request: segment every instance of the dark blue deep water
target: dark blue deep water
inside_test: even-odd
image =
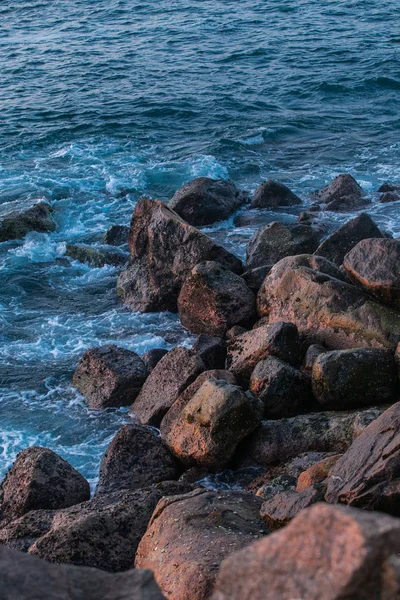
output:
[[[127,0],[65,0],[58,2],[30,0],[0,2],[0,213],[45,198],[54,206],[57,231],[49,234],[30,233],[24,241],[0,244],[0,478],[22,448],[34,444],[48,445],[73,463],[94,484],[102,451],[126,417],[126,411],[88,412],[84,401],[70,385],[72,373],[83,351],[90,346],[114,342],[142,353],[151,348],[191,342],[173,314],[136,315],[119,305],[115,293],[116,268],[96,269],[74,262],[69,265],[58,259],[63,257],[66,242],[98,243],[110,223],[127,224],[136,200],[143,194],[167,200],[182,183],[200,175],[228,178],[251,192],[264,178],[278,178],[307,200],[308,193],[342,172],[351,172],[371,196],[381,182],[400,180],[400,3],[396,0],[161,0],[154,2]],[[233,229],[230,221],[211,228],[210,234],[240,255],[254,228]],[[373,204],[370,212],[387,230],[400,235],[399,202],[388,206]],[[336,224],[350,217],[340,214]]]

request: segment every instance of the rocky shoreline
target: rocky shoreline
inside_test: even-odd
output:
[[[360,212],[328,236],[318,216],[326,211],[346,213],[366,209],[370,201],[354,178],[345,173],[317,192],[296,223],[271,222],[258,229],[246,247],[246,264],[197,228],[234,215],[242,223],[251,222],[256,212],[303,204],[301,199],[285,186],[273,181],[263,182],[251,197],[228,181],[199,178],[181,187],[168,203],[141,197],[134,210],[130,227],[114,226],[107,232],[101,249],[84,245],[68,246],[66,256],[96,266],[121,265],[116,293],[131,311],[176,311],[184,328],[198,337],[191,348],[155,349],[142,356],[113,344],[85,351],[72,380],[92,410],[129,406],[132,420],[117,433],[103,457],[97,489],[92,498],[87,480],[52,450],[35,446],[22,451],[0,486],[0,599],[40,598],[178,600],[339,599],[400,598],[400,401],[400,241],[381,231],[367,213]],[[29,231],[53,230],[52,208],[42,202],[21,214],[8,215],[0,224],[0,240],[21,238]],[[255,471],[241,489],[206,489],[204,481],[226,469]],[[379,203],[400,201],[400,185],[386,184],[377,191]]]

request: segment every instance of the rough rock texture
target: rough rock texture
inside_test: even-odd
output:
[[[162,492],[155,489],[117,492],[107,495],[99,495],[84,503],[57,512],[53,518],[51,529],[29,548],[28,552],[56,563],[66,563],[101,568],[107,571],[115,572],[133,568],[136,549],[144,533],[156,505],[162,496]]]
[[[379,196],[378,201],[381,203],[385,203],[396,202],[400,200],[400,193],[392,191],[388,191],[390,192],[383,193]]]
[[[245,282],[250,289],[256,294],[260,288],[263,281],[270,271],[273,265],[266,265],[252,269],[250,269],[243,273],[242,277]]]
[[[179,475],[179,470],[175,461],[160,439],[152,429],[140,425],[128,424],[121,428],[108,447],[101,462],[100,471],[100,476],[96,494],[102,494],[125,489],[133,490],[145,487],[162,481],[176,479]]]
[[[205,368],[203,361],[193,351],[177,346],[162,358],[151,372],[131,408],[131,414],[135,414],[142,424],[158,426],[166,413],[185,388],[192,383]]]
[[[315,252],[316,255],[324,257],[336,264],[341,265],[346,254],[361,240],[371,238],[379,238],[383,237],[379,229],[368,214],[363,213],[344,224],[321,243]]]
[[[73,384],[88,400],[89,408],[97,409],[130,405],[138,395],[147,376],[147,369],[142,359],[134,352],[112,345],[108,345],[100,347],[89,349],[83,355],[77,367],[73,377]]]
[[[181,322],[185,328],[195,333],[205,333],[221,337],[231,326],[238,324],[245,324],[256,317],[256,308],[255,297],[242,278],[215,262],[208,261],[198,264],[192,271],[185,281],[181,289],[178,300],[178,309]]]
[[[320,503],[303,511],[285,528],[266,537],[225,560],[221,567],[212,600],[292,600],[296,599],[317,600],[369,600],[380,597],[382,563],[392,554],[400,551],[400,521],[378,513],[368,513],[345,507],[330,506]]]
[[[122,225],[111,225],[105,233],[104,236],[104,242],[109,245],[120,246],[128,243],[129,227]]]
[[[327,457],[311,466],[306,470],[301,473],[298,479],[296,489],[297,492],[301,492],[311,487],[315,484],[321,483],[327,478],[330,471],[342,455],[340,454],[336,454]]]
[[[54,231],[56,227],[51,215],[55,210],[44,202],[39,202],[30,208],[22,212],[13,212],[3,217],[0,221],[0,242],[22,238],[28,233],[32,231],[43,232]]]
[[[272,532],[285,526],[304,509],[323,500],[323,493],[319,490],[312,487],[301,492],[293,491],[288,491],[277,494],[263,503],[260,512],[261,517]]]
[[[320,204],[328,204],[332,202],[338,202],[347,200],[356,202],[357,200],[362,198],[364,194],[362,189],[354,178],[349,174],[341,174],[335,178],[326,186],[315,192],[314,196]]]
[[[233,182],[225,180],[216,180],[205,177],[200,177],[181,186],[168,203],[168,206],[189,223],[196,226],[206,225],[216,221],[225,219],[242,205],[247,200],[247,195],[237,189]]]
[[[313,344],[308,347],[305,355],[303,363],[303,369],[307,374],[311,374],[313,366],[315,361],[319,356],[327,351],[325,347],[319,344]]]
[[[259,229],[247,245],[246,252],[247,257],[246,262],[247,269],[252,269],[270,264],[274,264],[286,256],[290,256],[307,253],[313,253],[318,247],[320,240],[320,232],[307,225],[297,224],[286,224],[278,222],[272,222]]]
[[[251,200],[251,208],[274,208],[280,206],[290,206],[297,205],[302,203],[301,199],[296,195],[285,185],[272,180],[267,180],[258,186]]]
[[[328,502],[335,503],[343,503],[371,510],[380,510],[400,517],[400,403],[396,403],[369,425],[366,429],[353,443],[344,455],[339,459],[329,475],[327,491],[325,497]]]
[[[133,569],[124,573],[112,574],[96,569],[66,565],[54,565],[38,558],[20,553],[0,546],[0,594],[1,600],[162,600],[164,596],[155,582],[153,574],[147,570]]]
[[[363,411],[345,412],[325,412],[300,415],[286,419],[264,421],[239,447],[236,455],[236,459],[239,466],[263,465],[267,466],[282,463],[303,453],[312,451],[341,453],[346,451],[358,435],[375,419],[380,415],[383,409],[372,408]]]
[[[399,309],[400,309],[400,240],[379,238],[371,238],[360,241],[345,257],[343,262],[343,266],[347,274],[355,283],[360,285],[368,292],[372,294],[381,300],[390,304]]]
[[[306,412],[311,407],[312,397],[310,381],[308,377],[290,365],[273,356],[269,356],[257,364],[251,375],[249,388],[264,404],[264,419],[276,419],[293,416],[302,412]]]
[[[234,373],[240,383],[245,383],[249,381],[251,374],[258,362],[270,355],[275,356],[288,363],[296,366],[301,363],[302,351],[297,329],[292,323],[282,322],[260,327],[229,340],[227,348],[227,358],[226,365],[228,369]]]
[[[192,348],[195,353],[201,358],[207,370],[216,369],[224,369],[227,351],[226,344],[221,338],[204,334],[200,334],[197,339]]]
[[[387,559],[383,565],[382,572],[382,593],[381,600],[400,600],[400,557],[393,555]]]
[[[117,293],[131,309],[146,312],[165,310],[176,311],[179,292],[184,280],[196,264],[209,260],[218,262],[235,273],[242,273],[242,265],[240,260],[215,243],[207,236],[184,221],[173,211],[158,200],[152,201],[146,198],[141,198],[135,207],[131,223],[129,238],[130,260],[128,267],[120,273],[117,285]]]
[[[236,325],[231,328],[227,331],[225,336],[226,340],[230,340],[242,334],[247,332],[247,329],[241,326]]]
[[[54,509],[68,507],[86,500],[90,498],[90,490],[89,485],[85,478],[68,463],[54,452],[46,448],[33,446],[19,453],[15,462],[7,474],[0,487],[0,519],[7,520],[14,519],[32,510],[39,509]]]
[[[100,268],[106,265],[123,266],[128,260],[128,255],[121,251],[99,248],[87,245],[81,245],[67,244],[65,254],[74,260],[84,263],[86,263],[93,267]]]
[[[168,352],[168,350],[160,348],[155,348],[148,351],[146,354],[142,355],[142,359],[146,367],[148,373],[150,373],[158,363]]]
[[[320,354],[315,361],[312,370],[312,385],[314,396],[325,409],[332,410],[349,409],[388,402],[394,396],[397,386],[397,378],[393,354],[389,351],[369,348],[360,348],[362,349],[335,351]]]
[[[6,523],[2,522],[0,525],[0,546],[4,545],[10,548],[24,552],[28,552],[30,546],[34,544],[36,540],[40,538],[50,530],[53,518],[56,512],[56,510],[40,509],[38,510],[32,510],[18,518]]]
[[[169,600],[206,600],[212,592],[219,566],[223,559],[234,552],[247,546],[254,540],[268,532],[259,515],[261,500],[252,494],[241,492],[219,492],[204,490],[196,490],[190,494],[161,501],[156,508],[148,529],[139,546],[135,562],[136,567],[152,569],[157,582]]]
[[[164,433],[163,438],[168,446],[181,462],[188,466],[194,465],[212,470],[219,470],[228,462],[233,455],[238,444],[257,427],[261,420],[263,409],[262,402],[250,393],[246,393],[239,387],[222,380],[209,379],[205,381],[182,410],[178,417],[170,423],[168,435]]]
[[[288,270],[300,267],[306,267],[326,274],[341,281],[349,282],[348,281],[345,275],[336,264],[325,258],[314,254],[301,254],[299,255],[286,257],[273,266],[275,277],[281,276]],[[272,266],[271,268],[270,272],[271,274]]]
[[[371,300],[366,293],[352,285],[339,280],[319,271],[304,267],[286,269],[285,259],[276,264],[264,281],[257,298],[259,316],[268,316],[270,322],[287,321],[294,323],[309,343],[320,343],[330,349],[338,349],[364,347],[376,347],[395,349],[400,336],[400,313]]]
[[[161,437],[168,447],[175,441],[171,433],[171,428],[175,426],[175,423],[179,421],[183,410],[206,380],[222,380],[232,385],[236,385],[237,383],[235,376],[233,374],[225,370],[214,369],[205,371],[199,375],[193,383],[186,388],[173,404],[162,420],[160,426]]]

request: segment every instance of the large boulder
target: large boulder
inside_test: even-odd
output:
[[[35,541],[47,533],[51,528],[52,522],[57,510],[41,509],[29,511],[20,517],[7,522],[0,523],[0,546],[4,545],[10,548],[24,552],[28,552],[29,548],[35,543]]]
[[[325,412],[306,414],[284,419],[262,421],[261,425],[239,446],[234,460],[238,466],[252,466],[256,465],[267,466],[284,463],[290,459],[309,451],[343,453],[349,448],[355,438],[375,419],[382,413],[383,409],[372,408],[363,411],[343,412]]]
[[[0,546],[0,595],[2,600],[121,600],[163,600],[164,597],[156,583],[153,574],[147,570],[135,569],[122,573],[113,574],[97,569],[67,565],[55,565],[33,556],[29,556],[8,548]]]
[[[318,202],[326,205],[324,210],[339,211],[347,212],[349,210],[355,209],[365,205],[364,192],[355,179],[349,174],[342,174],[337,177],[325,187],[315,192],[314,195]]]
[[[371,238],[379,238],[383,237],[379,229],[368,214],[362,213],[353,219],[347,222],[335,231],[320,244],[316,250],[315,254],[326,258],[338,265],[341,265],[346,254],[361,240]]]
[[[66,461],[50,449],[33,446],[19,453],[14,464],[7,474],[0,487],[0,519],[7,520],[14,519],[32,510],[41,509],[55,509],[69,507],[89,499],[90,495],[90,486],[84,477]]]
[[[307,253],[313,253],[317,248],[320,241],[321,233],[309,226],[300,224],[286,224],[278,222],[272,222],[259,229],[254,235],[247,245],[246,252],[246,263],[247,269],[252,269],[270,264],[274,264],[286,256],[290,256]]]
[[[140,425],[128,424],[121,428],[108,447],[105,453],[100,466],[100,475],[96,494],[103,494],[125,489],[134,490],[155,484],[161,481],[176,479],[179,475],[178,465],[160,439],[152,429]]]
[[[242,278],[215,262],[208,261],[199,264],[194,267],[182,286],[178,300],[178,309],[181,322],[185,328],[195,333],[206,333],[216,336],[221,336],[233,325],[247,323],[256,317],[255,297]]]
[[[142,387],[147,377],[147,369],[141,357],[134,352],[112,345],[108,345],[88,350],[84,353],[75,371],[73,378],[73,384],[88,400],[89,408],[96,409],[125,406],[132,404]]]
[[[135,567],[153,570],[157,582],[168,599],[173,600],[206,600],[211,595],[220,563],[229,555],[245,547],[268,531],[259,515],[261,500],[252,494],[241,492],[219,492],[204,490],[196,490],[189,494],[161,501],[154,512],[150,525],[140,544],[136,556]]]
[[[304,509],[323,500],[323,492],[316,488],[309,488],[301,492],[295,491],[285,491],[277,494],[265,501],[262,505],[260,512],[261,517],[272,532],[285,526]]]
[[[343,266],[347,274],[355,283],[360,285],[368,292],[375,296],[379,299],[392,305],[396,308],[400,310],[400,240],[380,238],[371,238],[360,241],[345,257],[343,262]]]
[[[329,503],[345,503],[349,505],[371,510],[380,510],[400,517],[400,403],[396,403],[386,411],[366,428],[364,432],[356,439],[347,451],[336,463],[329,476],[327,490],[325,498]]]
[[[245,393],[241,388],[222,380],[209,379],[205,381],[189,401],[174,421],[170,422],[168,434],[163,436],[164,441],[181,462],[188,466],[197,466],[206,468],[210,470],[219,470],[225,466],[233,455],[239,442],[252,432],[260,423],[263,411],[263,403],[249,392]]]
[[[311,407],[312,395],[310,381],[308,377],[290,365],[273,356],[269,356],[257,364],[251,375],[249,388],[264,404],[264,419],[276,419],[293,416],[300,413],[305,412]]]
[[[140,490],[117,492],[107,495],[99,495],[86,502],[55,513],[49,531],[36,540],[28,549],[29,553],[56,563],[66,563],[100,568],[112,572],[127,570],[133,568],[136,550],[139,543],[146,530],[147,526],[155,507],[162,496],[162,491],[149,488]]]
[[[203,361],[194,351],[178,346],[166,354],[158,363],[151,372],[131,408],[130,412],[136,416],[142,424],[158,426],[166,413],[180,395],[196,378],[205,368]]]
[[[186,221],[192,225],[199,226],[210,224],[216,221],[223,220],[227,218],[243,204],[247,199],[247,195],[237,189],[233,182],[225,180],[216,180],[205,177],[200,177],[183,185],[177,190],[172,198],[168,203],[168,206]]]
[[[272,180],[267,180],[260,184],[254,193],[251,202],[251,208],[275,208],[281,206],[291,206],[301,204],[302,200],[285,185]]]
[[[256,365],[268,356],[272,355],[292,365],[296,366],[300,364],[302,355],[302,350],[297,328],[292,323],[284,322],[261,326],[235,337],[228,342],[226,367],[236,376],[241,383],[247,383]]]
[[[391,400],[397,388],[397,379],[394,358],[391,352],[383,349],[361,348],[362,349],[334,351],[320,354],[315,361],[312,370],[312,385],[314,396],[323,407],[328,410],[346,410],[371,405],[382,404]]]
[[[23,238],[26,234],[32,231],[43,232],[54,231],[56,227],[55,223],[52,218],[54,210],[50,205],[45,202],[39,202],[27,210],[20,212],[16,211],[5,215],[0,221],[0,242],[11,240],[19,239]]]
[[[287,527],[268,536],[226,559],[221,566],[212,600],[291,600],[302,598],[309,600],[367,600],[381,597],[383,563],[391,554],[400,552],[400,521],[378,513],[368,513],[345,507],[331,506],[319,503],[300,513]]]
[[[101,268],[106,265],[121,266],[127,263],[129,257],[127,254],[121,251],[95,247],[88,245],[67,244],[65,253],[68,257],[96,268]]]
[[[371,300],[367,294],[354,286],[323,273],[304,266],[287,269],[283,258],[271,271],[264,281],[257,297],[258,312],[261,317],[268,316],[270,322],[288,321],[294,323],[309,343],[320,343],[330,349],[339,349],[365,347],[395,348],[400,337],[400,313]]]
[[[176,311],[180,288],[193,267],[203,261],[216,261],[237,274],[242,272],[242,264],[240,260],[218,245],[207,236],[187,223],[168,207],[158,200],[152,201],[146,198],[141,198],[136,205],[132,218],[129,237],[130,261],[128,267],[118,276],[117,293],[131,309],[146,312],[165,310]]]

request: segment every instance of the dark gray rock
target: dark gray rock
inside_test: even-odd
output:
[[[39,202],[27,210],[20,212],[16,211],[8,214],[1,218],[0,223],[0,242],[11,240],[19,239],[23,238],[26,234],[32,231],[43,232],[54,231],[56,227],[55,223],[52,218],[54,210],[50,205],[45,202]]]
[[[148,373],[150,373],[158,363],[168,352],[168,350],[160,348],[156,348],[147,352],[146,354],[142,355],[142,359],[146,367]]]
[[[202,360],[207,370],[216,369],[224,369],[227,351],[226,343],[221,338],[202,333],[198,337],[195,342],[192,349]]]
[[[67,244],[65,253],[68,257],[96,268],[100,268],[106,265],[121,266],[127,263],[129,256],[125,253],[121,251],[99,248],[87,245],[81,245]]]
[[[251,208],[273,208],[281,206],[291,206],[301,204],[302,200],[296,195],[285,185],[272,180],[268,180],[259,185],[254,194],[251,200]]]
[[[106,244],[116,246],[120,246],[128,243],[129,227],[122,225],[111,225],[108,229],[104,235],[104,240]]]

